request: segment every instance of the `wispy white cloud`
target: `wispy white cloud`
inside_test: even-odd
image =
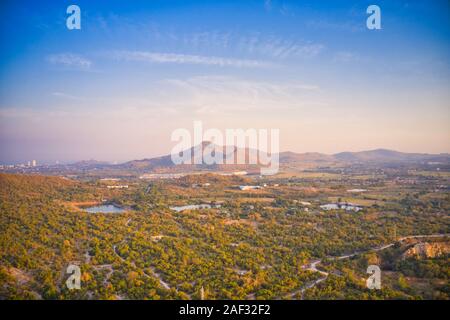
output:
[[[286,40],[275,37],[264,38],[258,35],[254,35],[249,37],[242,37],[239,42],[239,48],[243,51],[245,51],[251,54],[258,54],[268,56],[279,59],[292,58],[309,58],[314,57],[321,53],[325,47],[324,45],[315,43],[303,43],[290,40]]]
[[[209,55],[222,56],[223,52],[242,59],[258,59],[262,60],[269,58],[278,60],[292,58],[309,58],[314,57],[323,52],[326,48],[324,44],[316,42],[298,38],[292,35],[257,32],[247,32],[227,30],[206,30],[194,32],[172,31],[161,30],[157,27],[146,27],[150,30],[147,36],[155,45],[155,47],[163,48],[158,51],[170,52],[171,48],[178,47],[177,51],[192,54],[200,55],[206,49]],[[290,16],[291,12],[288,6],[282,7],[283,13]]]
[[[83,56],[71,53],[62,53],[58,54],[54,54],[47,56],[47,61],[52,64],[65,66],[66,67],[79,69],[83,69],[87,70],[91,68],[92,62],[86,58],[83,57]]]
[[[309,20],[305,23],[308,28],[315,29],[331,30],[335,31],[346,32],[359,32],[365,30],[365,24],[361,23],[357,23],[352,21],[341,22],[318,19],[314,20]]]
[[[291,16],[291,17],[295,16],[295,15],[291,9],[285,4],[283,4],[280,9],[279,11],[282,15],[287,16]]]
[[[264,8],[266,12],[277,12],[284,16],[294,16],[293,12],[286,3],[276,1],[268,0],[264,0]]]
[[[62,92],[52,92],[52,94],[51,95],[55,97],[67,99],[72,100],[84,100],[80,97],[72,95]]]
[[[184,64],[205,65],[225,67],[237,67],[252,68],[269,67],[273,64],[266,62],[257,60],[228,58],[212,56],[206,56],[171,53],[164,53],[140,51],[114,51],[109,54],[112,58],[125,61],[139,61],[155,63],[167,63]]]
[[[196,50],[200,50],[204,48],[217,49],[227,49],[241,54],[252,55],[256,55],[278,59],[293,58],[309,58],[314,57],[321,53],[326,48],[323,44],[304,41],[282,37],[275,35],[269,35],[256,32],[248,34],[236,34],[229,32],[224,33],[217,31],[205,31],[182,36],[181,40],[183,44]]]
[[[293,109],[327,104],[320,97],[320,88],[315,85],[305,84],[296,82],[288,83],[278,83],[249,80],[234,77],[218,76],[201,76],[182,79],[168,79],[160,82],[164,91],[173,92],[169,100],[162,99],[161,102],[165,105],[171,105],[181,113],[184,109],[193,111],[198,114],[220,114],[222,115],[248,112],[255,115],[259,114],[259,110],[263,109],[267,112],[279,112],[283,109]]]
[[[180,35],[178,40],[176,35],[170,32],[166,38],[177,41],[182,42],[186,46],[196,49],[207,47],[210,48],[218,47],[216,48],[229,48],[232,44],[233,38],[231,32],[222,32],[215,30],[211,31],[207,31],[197,32]]]
[[[360,56],[357,54],[353,52],[345,51],[340,51],[335,54],[333,60],[335,62],[342,62],[344,63],[358,61],[360,60]]]

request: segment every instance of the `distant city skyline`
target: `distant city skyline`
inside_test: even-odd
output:
[[[253,128],[280,129],[280,151],[333,153],[381,148],[414,153],[450,153],[450,25],[448,1],[264,1],[173,1],[129,2],[113,0],[106,2],[82,0],[73,2],[63,1],[20,1],[1,4],[0,19],[0,40],[3,45],[0,54],[0,163],[25,163],[34,159],[39,163],[70,162],[91,159],[122,162],[168,154],[175,143],[170,141],[171,132],[178,128],[192,128],[193,120],[201,120],[208,128]],[[68,30],[66,26],[66,9],[71,3],[81,7],[81,30]],[[382,30],[366,29],[367,7],[375,3],[381,8]]]

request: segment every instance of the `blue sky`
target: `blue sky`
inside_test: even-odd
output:
[[[89,1],[5,1],[0,6],[0,148],[0,162],[8,163],[35,159],[46,162],[91,159],[121,161],[164,154],[171,150],[170,132],[181,127],[191,129],[193,120],[202,120],[207,128],[280,128],[281,150],[326,152],[353,151],[380,147],[413,152],[450,152],[450,108],[449,104],[450,52],[449,1],[252,1]],[[366,7],[375,3],[381,8],[382,30],[366,29]],[[66,25],[66,7],[76,3],[81,9],[81,30],[67,30]]]

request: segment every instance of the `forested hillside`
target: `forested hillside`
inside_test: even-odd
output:
[[[109,189],[102,181],[92,180],[84,182],[57,177],[13,175],[1,174],[0,182],[0,298],[9,299],[199,299],[202,286],[208,299],[383,299],[448,298],[449,255],[422,259],[411,257],[402,260],[401,254],[409,248],[402,243],[374,255],[370,250],[397,241],[401,236],[416,235],[449,234],[449,194],[430,192],[423,184],[409,185],[361,177],[372,191],[363,195],[347,195],[346,190],[354,184],[354,180],[336,179],[331,175],[323,178],[296,177],[267,180],[260,190],[241,191],[237,186],[250,183],[263,185],[263,181],[230,176],[196,175],[179,179],[148,182],[137,180],[127,181],[128,189]],[[367,265],[379,261],[385,275],[382,290],[368,290],[365,285]],[[362,211],[323,210],[319,204],[339,198],[360,203]],[[80,291],[66,289],[66,269],[69,264],[79,265],[82,271]],[[123,213],[86,213],[84,206],[103,202],[112,203],[125,209]],[[209,203],[211,208],[174,211],[173,206]],[[323,274],[311,269],[309,263],[318,259],[324,260],[316,268],[330,274],[327,278],[311,286],[317,280],[323,278]],[[355,252],[361,253],[353,257],[337,261],[329,258]],[[438,241],[449,241],[445,236]]]

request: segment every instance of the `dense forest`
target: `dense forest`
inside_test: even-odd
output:
[[[0,298],[5,299],[199,299],[202,288],[206,299],[449,299],[449,254],[422,258],[402,257],[403,252],[420,241],[396,242],[403,236],[417,235],[448,234],[450,229],[448,215],[450,207],[449,194],[446,190],[435,192],[432,186],[449,182],[446,176],[415,176],[418,184],[387,177],[349,176],[337,178],[333,175],[278,177],[268,179],[207,174],[186,176],[179,179],[151,181],[129,180],[127,189],[110,189],[102,180],[86,178],[79,180],[56,177],[0,174]],[[370,290],[365,287],[367,265],[376,263],[383,269],[383,286],[381,290]],[[64,283],[69,275],[65,271],[69,264],[80,265],[81,273],[81,290],[69,290]],[[123,213],[87,213],[83,206],[105,202],[125,208]],[[363,209],[359,211],[323,210],[320,205],[329,202],[357,202]],[[175,211],[172,206],[204,203],[213,204],[210,208]],[[329,275],[314,285],[324,275],[308,268],[309,262],[322,258],[319,269]],[[367,193],[349,194],[346,190],[357,185],[371,190]],[[265,186],[257,190],[243,191],[236,187],[243,184]],[[426,239],[421,241],[448,243],[448,237]],[[354,252],[361,254],[341,260],[331,258]],[[391,243],[396,245],[376,253],[370,250]]]

